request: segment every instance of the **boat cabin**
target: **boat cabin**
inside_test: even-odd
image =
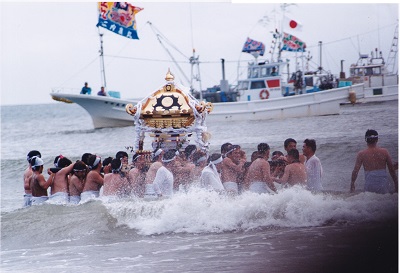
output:
[[[353,84],[358,83],[363,83],[367,87],[378,87],[385,86],[394,85],[398,84],[398,76],[394,74],[390,74],[387,70],[386,64],[381,51],[378,56],[378,51],[376,48],[375,53],[371,51],[371,57],[367,54],[360,54],[359,58],[356,64],[352,64],[350,67],[350,76],[347,80],[351,81]]]
[[[248,101],[282,97],[281,68],[286,63],[270,63],[266,61],[265,62],[255,63],[249,63],[247,70],[247,78],[243,80],[239,80],[238,83],[237,89],[240,95],[240,101]]]

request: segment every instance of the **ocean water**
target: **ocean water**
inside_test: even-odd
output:
[[[116,152],[132,145],[134,140],[134,127],[93,129],[89,115],[79,106],[60,103],[55,104],[1,107],[1,272],[301,272],[398,272],[398,193],[383,195],[363,192],[364,178],[362,169],[356,183],[356,193],[349,194],[351,174],[357,152],[365,147],[364,134],[367,129],[375,129],[380,133],[379,145],[388,149],[394,161],[398,161],[398,101],[341,106],[341,115],[287,119],[283,120],[207,124],[211,136],[211,152],[218,152],[220,145],[228,141],[242,146],[249,158],[259,142],[267,142],[273,150],[283,150],[283,140],[289,137],[296,138],[300,151],[304,138],[315,138],[317,143],[317,155],[322,162],[324,173],[323,185],[325,193],[313,194],[301,188],[282,190],[273,195],[245,193],[236,197],[223,197],[194,188],[187,193],[180,193],[167,200],[147,202],[136,198],[113,201],[104,198],[79,205],[46,205],[23,208],[23,172],[27,166],[26,155],[30,150],[37,149],[42,153],[46,168],[51,167],[55,156],[61,154],[75,161],[85,152],[96,153],[103,157],[114,156]]]

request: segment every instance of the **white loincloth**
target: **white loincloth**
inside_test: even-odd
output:
[[[69,201],[69,203],[74,204],[79,204],[79,203],[81,199],[82,198],[78,195],[74,196],[70,196]]]
[[[39,197],[33,197],[31,198],[32,204],[33,205],[40,205],[47,201],[48,200],[48,196],[41,196]]]
[[[24,207],[27,207],[32,205],[32,194],[24,194]]]
[[[249,190],[250,192],[259,193],[269,193],[268,187],[266,183],[265,182],[255,181],[256,182],[251,182],[250,187],[249,185]]]
[[[235,182],[224,182],[223,185],[226,191],[230,192],[234,192],[234,193],[238,194],[238,184]]]
[[[382,170],[365,171],[365,182],[364,189],[365,191],[379,193],[384,194],[389,193],[389,187],[386,170],[384,169],[380,169]]]
[[[57,204],[65,204],[69,203],[69,197],[68,193],[62,192],[58,192],[54,194],[49,196],[48,203]]]
[[[80,203],[83,203],[88,201],[92,199],[98,198],[99,196],[99,191],[84,191],[83,193],[82,191],[80,198],[81,196],[81,200]]]

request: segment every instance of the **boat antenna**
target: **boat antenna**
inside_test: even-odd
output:
[[[196,57],[196,53],[194,45],[193,31],[192,8],[192,4],[190,1],[189,5],[190,15],[190,27],[191,35],[192,51],[192,55],[189,59],[189,61],[191,65],[191,69],[190,90],[192,94],[193,94],[195,90],[193,85],[193,81],[198,81],[199,85],[199,98],[201,102],[203,100],[202,91],[201,81],[200,72],[200,66],[199,56]],[[197,70],[197,74],[195,75],[194,69],[196,65]]]
[[[319,41],[320,52],[319,65],[318,69],[320,74],[322,73],[322,41]]]
[[[101,75],[102,85],[107,91],[106,84],[106,77],[105,72],[104,57],[103,40],[103,36],[104,34],[100,32],[100,29],[98,29],[99,33],[100,43],[100,49],[99,51],[100,55]]]

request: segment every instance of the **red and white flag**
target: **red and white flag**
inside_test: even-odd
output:
[[[285,16],[284,25],[284,31],[287,30],[292,30],[301,31],[302,29],[302,24],[297,20],[289,18]]]

